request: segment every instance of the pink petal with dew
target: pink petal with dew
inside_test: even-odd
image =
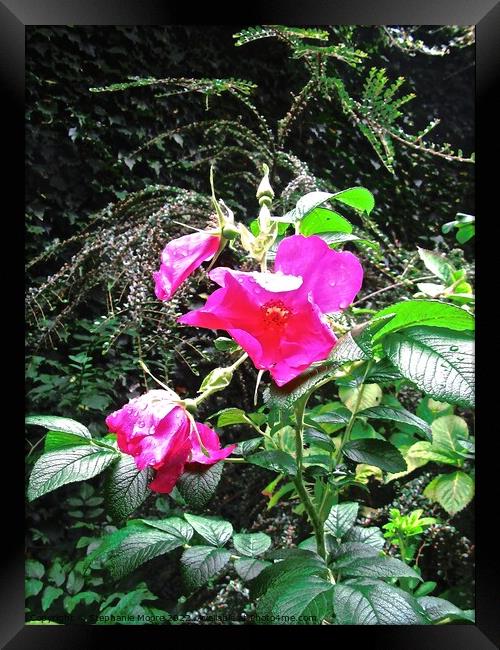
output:
[[[353,253],[346,251],[333,251],[324,240],[317,236],[294,235],[286,238],[281,241],[278,247],[274,265],[275,271],[280,271],[286,274],[303,277],[303,283],[299,291],[306,294],[312,293],[313,299],[323,313],[339,311],[348,307],[360,289],[363,281],[363,269],[358,259]]]
[[[191,432],[191,443],[192,447],[190,463],[213,464],[229,456],[237,446],[233,444],[221,449],[220,441],[216,432],[204,424],[196,422],[198,433],[204,446],[209,453],[209,456],[204,455],[201,449],[199,442],[198,437],[194,431]]]
[[[147,435],[135,441],[133,457],[139,470],[149,466],[157,468],[167,463],[174,463],[185,462],[190,450],[189,440],[190,424],[184,409],[177,406],[162,420],[156,428],[154,435]]]
[[[163,390],[152,390],[147,393],[131,400],[125,406],[109,415],[106,419],[106,423],[110,431],[117,434],[118,448],[125,453],[133,453],[136,444],[143,436],[154,434],[156,428],[162,419],[175,407],[170,393]]]
[[[161,256],[161,263],[159,271],[153,273],[155,284],[155,294],[157,298],[164,301],[170,299],[177,289],[188,276],[205,261],[213,257],[217,251],[220,243],[220,235],[203,231],[185,235],[169,242],[165,247]]]

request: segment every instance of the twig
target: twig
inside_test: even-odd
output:
[[[406,280],[398,282],[378,290],[373,292],[354,302],[351,306],[355,306],[365,301],[374,296],[397,287],[409,284],[409,283],[414,284],[421,281],[426,280],[433,279],[435,276],[425,276],[412,280]]]

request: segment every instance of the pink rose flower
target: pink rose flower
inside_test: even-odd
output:
[[[202,232],[195,232],[170,241],[165,247],[161,256],[161,263],[159,271],[153,273],[155,284],[155,294],[157,298],[163,301],[169,300],[185,279],[205,261],[213,257],[218,250],[221,240],[221,235],[204,231]]]
[[[188,415],[183,406],[172,401],[172,396],[166,390],[152,390],[147,393],[131,400],[125,406],[109,415],[105,420],[110,431],[117,434],[118,447],[121,451],[134,457],[137,468],[141,470],[149,466],[156,470],[156,475],[148,488],[161,493],[170,493],[189,462],[189,467],[214,464],[230,455],[236,445],[230,445],[222,450],[217,433],[203,424],[194,422]],[[209,456],[204,455],[200,448],[199,437],[208,452]],[[198,436],[193,427],[197,428]]]
[[[209,296],[205,305],[180,317],[178,322],[199,327],[226,330],[248,354],[257,368],[269,370],[276,383],[281,386],[298,376],[314,362],[326,359],[337,340],[327,323],[324,314],[344,309],[350,304],[361,287],[363,276],[361,264],[355,255],[346,251],[333,251],[321,237],[296,235],[284,239],[278,246],[273,273],[244,273],[221,267],[214,269],[209,277],[222,287]]]

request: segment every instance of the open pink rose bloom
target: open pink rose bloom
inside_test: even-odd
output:
[[[134,457],[137,468],[142,470],[149,466],[156,470],[156,475],[148,488],[161,493],[170,493],[185,469],[195,470],[203,465],[211,465],[229,456],[236,445],[230,445],[222,450],[217,433],[202,423],[196,423],[198,435],[194,429],[195,425],[182,406],[173,402],[170,394],[164,390],[152,390],[147,393],[131,400],[125,406],[106,417],[106,423],[110,431],[117,434],[118,447],[121,451]],[[203,454],[200,446],[199,437],[209,455]]]
[[[227,331],[248,354],[257,368],[269,370],[276,383],[281,386],[298,376],[313,363],[327,358],[337,339],[327,324],[324,314],[339,311],[349,306],[361,287],[363,276],[362,266],[355,255],[346,251],[334,251],[318,236],[295,235],[282,240],[278,247],[273,272],[241,272],[221,267],[213,269],[209,275],[221,288],[210,295],[205,305],[180,317],[179,322],[189,325]]]
[[[157,298],[163,301],[169,300],[185,279],[192,273],[205,261],[212,258],[218,250],[221,239],[220,235],[204,231],[202,232],[195,232],[170,241],[165,247],[161,256],[161,265],[159,271],[153,273],[155,284],[155,294]]]

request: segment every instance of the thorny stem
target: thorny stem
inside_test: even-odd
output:
[[[311,521],[314,531],[316,539],[318,553],[322,558],[326,560],[326,552],[324,528],[318,513],[315,509],[308,492],[303,481],[303,440],[304,418],[304,413],[307,400],[301,399],[296,410],[296,452],[297,474],[294,479],[294,483],[298,494]]]

